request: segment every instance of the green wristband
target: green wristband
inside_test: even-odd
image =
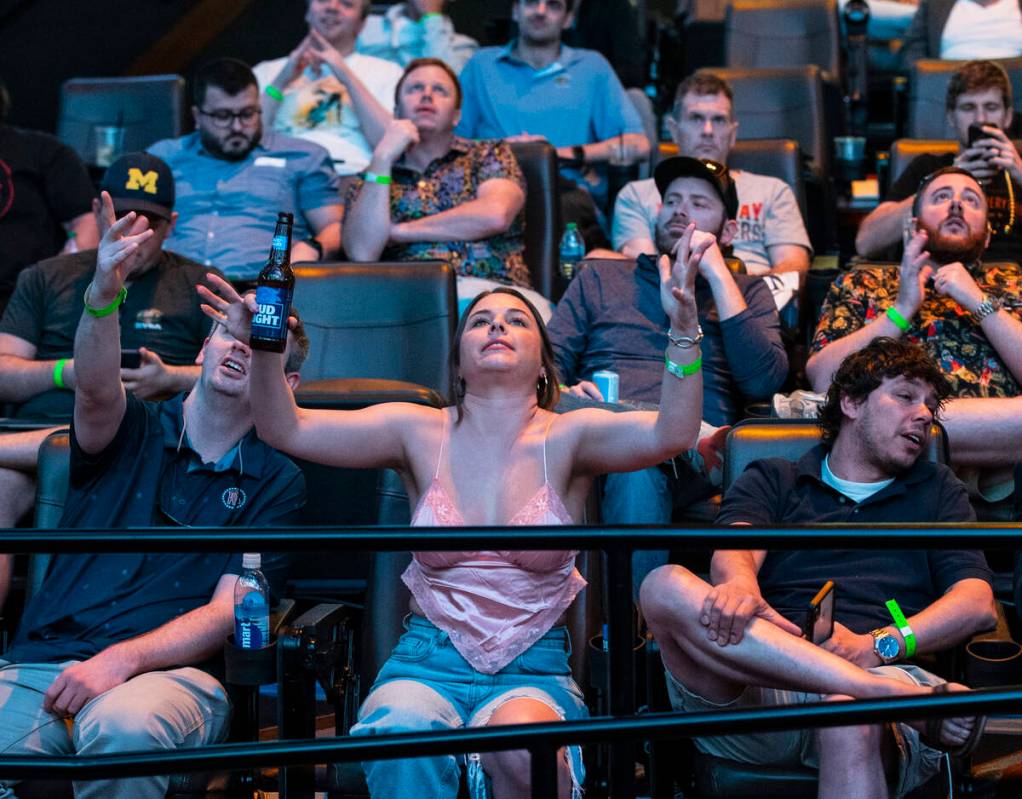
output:
[[[425,22],[428,19],[436,17],[442,17],[443,15],[439,12],[429,12],[421,15],[418,21],[421,24]]]
[[[69,359],[67,358],[61,358],[55,362],[53,370],[53,380],[54,384],[57,389],[66,390],[68,388],[63,379],[63,371],[65,366]]]
[[[387,175],[382,175],[366,171],[364,174],[364,181],[368,183],[373,183],[381,185],[391,185],[393,181],[391,176]]]
[[[903,332],[907,332],[911,326],[910,322],[901,315],[894,306],[887,306],[885,313],[888,319],[892,322]]]
[[[265,94],[276,101],[281,102],[284,100],[284,95],[282,91],[271,84],[268,84],[264,90]]]
[[[83,299],[85,311],[91,316],[95,318],[100,318],[105,317],[113,313],[123,302],[127,295],[128,291],[126,286],[122,286],[115,299],[106,307],[97,309],[89,305],[87,300],[89,291],[92,286],[91,281],[89,285],[86,289]]]
[[[666,370],[672,375],[680,379],[696,374],[701,369],[702,363],[702,359],[701,354],[696,360],[689,364],[678,364],[672,361],[666,355],[664,360]]]
[[[916,651],[916,637],[907,620],[896,600],[892,599],[886,602],[886,606],[891,615],[895,625],[905,640],[906,648],[905,658],[909,658],[913,657]]]

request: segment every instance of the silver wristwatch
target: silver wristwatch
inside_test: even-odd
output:
[[[669,327],[666,333],[670,344],[681,349],[687,349],[698,345],[703,340],[704,336],[701,326],[697,325],[697,331],[695,337],[685,336],[675,336]]]
[[[1002,308],[1004,303],[1002,298],[998,297],[994,297],[984,294],[984,298],[973,313],[974,318],[979,322]]]

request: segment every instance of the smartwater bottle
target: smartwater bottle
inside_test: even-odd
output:
[[[578,264],[585,256],[585,245],[582,237],[577,228],[576,223],[568,223],[560,243],[559,249],[560,271],[565,280],[570,281],[574,275]]]
[[[257,553],[244,553],[243,558],[243,570],[236,584],[234,598],[235,628],[235,642],[238,647],[244,649],[260,649],[269,645],[269,591],[267,582],[261,571],[261,555]]]

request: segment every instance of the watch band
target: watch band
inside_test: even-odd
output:
[[[916,651],[916,640],[915,635],[908,623],[906,618],[896,600],[891,599],[887,601],[886,606],[891,615],[895,625],[905,640],[906,650],[905,657],[909,658],[913,657]]]
[[[1003,307],[1003,299],[999,297],[994,297],[984,294],[984,298],[973,313],[974,318],[978,321],[981,321],[987,317],[995,313]]]
[[[317,260],[322,260],[324,256],[324,249],[322,243],[314,236],[310,236],[302,241],[317,251],[318,255]]]
[[[572,150],[573,162],[579,167],[585,166],[587,162],[585,150],[582,145],[573,145]]]

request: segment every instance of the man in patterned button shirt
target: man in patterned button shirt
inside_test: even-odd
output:
[[[902,262],[897,270],[877,267],[852,270],[838,279],[829,291],[815,335],[806,371],[815,390],[826,392],[838,363],[879,336],[905,337],[922,345],[949,377],[957,398],[949,401],[942,421],[949,434],[955,464],[973,466],[1005,466],[1017,460],[1016,444],[1022,434],[1022,303],[1019,290],[1022,272],[1017,265],[984,265],[980,260],[990,239],[986,199],[979,183],[967,171],[950,166],[925,177],[917,193]]]
[[[461,88],[452,68],[436,59],[427,58],[411,61],[396,89],[396,118],[376,147],[368,170],[348,188],[343,229],[345,251],[352,260],[445,260],[457,271],[459,303],[468,301],[482,290],[501,284],[523,289],[541,310],[550,309],[550,302],[532,290],[529,272],[523,257],[525,185],[523,175],[509,146],[501,140],[467,140],[453,134],[460,116]]]

